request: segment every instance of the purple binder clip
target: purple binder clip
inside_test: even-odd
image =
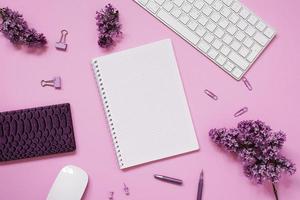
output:
[[[48,86],[53,87],[56,89],[61,89],[61,78],[59,77],[55,77],[51,80],[42,80],[41,82],[41,86],[44,87]]]
[[[66,43],[66,36],[68,35],[68,31],[66,30],[62,30],[61,33],[61,37],[59,42],[56,42],[56,46],[55,44],[56,49],[64,51],[66,51],[68,45]]]

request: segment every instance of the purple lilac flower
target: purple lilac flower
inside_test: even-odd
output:
[[[98,11],[96,12],[97,16],[96,17],[99,34],[98,41],[98,45],[103,48],[107,48],[110,47],[115,44],[115,40],[120,36],[122,35],[121,29],[121,25],[119,21],[119,11],[114,8],[111,4],[107,4],[109,5],[106,5],[104,10]]]
[[[220,129],[214,129],[210,130],[209,135],[214,142],[226,150],[235,154],[242,160],[245,175],[258,183],[263,183],[264,181],[268,181],[275,183],[280,180],[282,173],[287,173],[291,175],[296,172],[295,164],[279,153],[286,139],[285,133],[281,132],[273,132],[272,129],[263,122],[258,120],[256,121],[248,120],[250,121],[241,121],[236,129],[228,129],[224,128]]]
[[[0,19],[2,19],[2,21],[0,25],[0,30],[4,35],[7,38],[14,44],[19,45],[24,45],[22,44],[32,47],[42,47],[46,45],[47,41],[45,37],[42,33],[37,33],[36,29],[29,28],[27,22],[24,20],[22,15],[16,11],[14,11],[8,8],[1,8],[0,11]]]

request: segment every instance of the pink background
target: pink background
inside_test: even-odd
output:
[[[276,130],[281,129],[287,133],[287,139],[283,152],[300,167],[299,129],[300,117],[299,101],[300,62],[299,55],[300,33],[299,12],[300,2],[295,0],[276,1],[272,0],[242,0],[248,7],[253,10],[267,22],[277,29],[278,35],[268,48],[254,65],[247,75],[254,88],[252,92],[248,91],[242,82],[237,82],[167,28],[152,17],[131,0],[91,0],[87,1],[77,0],[54,0],[50,1],[28,0],[1,0],[1,7],[8,6],[23,13],[30,25],[46,35],[49,43],[46,52],[30,52],[25,49],[17,49],[0,33],[0,92],[0,110],[4,111],[67,102],[71,103],[77,148],[76,154],[19,161],[0,165],[0,200],[36,200],[45,199],[50,188],[58,172],[64,165],[71,164],[77,165],[86,170],[89,175],[89,184],[83,199],[108,199],[109,191],[115,191],[115,199],[149,200],[178,199],[196,199],[198,177],[202,168],[205,172],[204,199],[215,200],[225,199],[236,200],[240,199],[247,200],[259,199],[270,200],[274,199],[270,186],[253,185],[243,174],[241,164],[231,156],[219,150],[209,139],[208,132],[213,127],[234,127],[241,119],[262,119]],[[159,40],[171,37],[173,43],[197,135],[201,148],[198,152],[137,167],[124,171],[119,170],[115,156],[110,135],[106,126],[106,122],[90,64],[92,58]],[[97,33],[94,19],[96,10],[100,9],[109,1],[120,10],[124,36],[121,42],[111,52],[106,52],[97,46]],[[300,198],[300,172],[291,177],[285,177],[278,186],[281,199],[295,200]],[[157,181],[151,176],[156,173],[164,174],[184,179],[184,187],[177,186]],[[55,90],[51,88],[42,88],[39,83],[41,79],[49,79],[57,75],[62,76],[63,90]],[[53,46],[60,36],[60,31],[63,27],[69,31],[67,39],[69,46],[67,53],[58,51]],[[239,118],[234,118],[233,113],[244,106],[249,106],[249,112]],[[213,101],[202,92],[206,88],[215,92],[219,97],[219,101]],[[130,187],[131,195],[127,198],[122,190],[123,181]]]

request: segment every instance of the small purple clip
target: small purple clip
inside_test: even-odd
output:
[[[114,193],[115,192],[110,192],[109,200],[113,200],[114,198],[113,199]]]
[[[249,91],[253,91],[251,90],[253,89],[250,83],[245,76],[244,78],[243,76],[242,80],[247,88],[248,88]]]
[[[66,30],[62,30],[61,33],[61,37],[59,42],[56,42],[56,46],[55,44],[56,49],[64,51],[66,51],[68,45],[66,43],[66,36],[68,35],[68,31]]]
[[[127,184],[123,183],[124,185],[124,191],[126,195],[130,195],[129,188],[125,185]]]
[[[234,117],[238,117],[242,115],[248,111],[248,107],[244,107],[238,111],[234,114]]]
[[[41,86],[43,87],[47,86],[54,87],[56,89],[61,89],[61,78],[59,77],[55,77],[51,80],[42,80],[41,82]]]
[[[212,92],[206,89],[203,91],[210,97],[215,100],[218,100],[218,97]]]

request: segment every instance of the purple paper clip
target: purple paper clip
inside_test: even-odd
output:
[[[42,80],[41,82],[41,86],[44,87],[48,86],[53,87],[56,89],[61,89],[61,78],[59,77],[55,77],[51,80]]]
[[[130,195],[129,189],[125,183],[123,183],[124,185],[124,191],[127,196]]]
[[[109,200],[113,200],[114,198],[113,199],[114,193],[115,192],[110,192]]]
[[[248,88],[249,91],[253,91],[251,90],[253,89],[250,83],[245,76],[244,78],[243,76],[242,80],[247,88]]]
[[[66,51],[68,45],[66,43],[66,36],[68,35],[68,31],[66,30],[62,30],[61,33],[61,37],[59,42],[56,42],[56,46],[55,44],[56,49],[64,51]]]
[[[210,97],[215,100],[218,100],[218,97],[212,92],[206,89],[204,90],[205,94],[206,94]]]
[[[234,114],[234,117],[238,117],[242,115],[248,111],[248,107],[244,107],[238,111]]]

